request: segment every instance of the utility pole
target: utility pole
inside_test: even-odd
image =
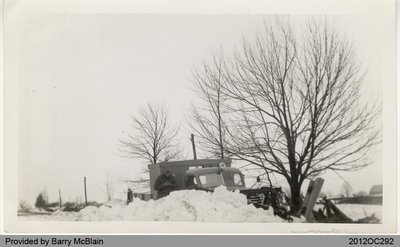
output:
[[[195,145],[194,134],[191,134],[191,138],[192,146],[193,150],[194,160],[197,160],[196,149]]]
[[[62,205],[61,192],[59,188],[59,204],[61,210]]]
[[[85,200],[85,205],[87,206],[88,205],[87,201],[87,197],[86,182],[86,177],[84,177],[84,186]]]

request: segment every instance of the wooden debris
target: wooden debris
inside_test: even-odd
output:
[[[320,203],[324,205],[324,209],[320,209],[317,211],[313,211],[313,215],[316,221],[320,223],[359,223],[363,224],[370,223],[380,223],[380,220],[373,213],[371,216],[367,216],[364,218],[360,219],[356,221],[352,219],[346,215],[330,200],[325,197],[324,197]]]

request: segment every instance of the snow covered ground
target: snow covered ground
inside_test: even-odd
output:
[[[357,204],[335,204],[344,214],[353,220],[356,221],[363,218],[371,216],[373,214],[375,214],[375,217],[379,219],[379,221],[382,221],[382,205],[377,205]],[[314,205],[314,210],[323,209],[323,205],[319,204]]]
[[[113,201],[105,204],[98,208],[93,206],[89,206],[76,213],[59,211],[49,215],[41,215],[39,219],[44,220],[79,221],[180,221],[215,222],[288,222],[278,217],[274,217],[272,209],[268,210],[258,209],[251,205],[248,206],[246,196],[237,192],[230,192],[224,187],[218,187],[214,193],[192,190],[178,191],[171,193],[170,196],[157,200],[143,201],[136,198],[128,205],[123,201]],[[37,217],[22,217],[22,219],[37,220]],[[304,222],[304,219],[295,219],[295,222]]]
[[[336,204],[337,207],[345,214],[349,217],[354,220],[356,220],[370,216],[373,214],[381,221],[382,221],[382,205],[376,205],[356,204]]]
[[[213,194],[205,191],[185,190],[173,192],[170,196],[157,200],[143,201],[136,198],[127,206],[125,201],[118,200],[109,202],[99,207],[89,206],[83,209],[79,212],[67,212],[57,211],[49,215],[44,214],[24,215],[18,217],[22,220],[45,220],[68,221],[185,221],[208,222],[264,222],[268,223],[281,222],[288,222],[278,217],[274,217],[272,208],[269,210],[257,209],[252,205],[248,205],[246,197],[237,191],[235,192],[228,191],[225,187],[218,187]],[[337,204],[337,207],[341,210],[349,217],[356,220],[375,214],[378,219],[382,220],[382,205]],[[293,217],[294,222],[306,222],[304,218],[300,219]],[[316,209],[322,205],[316,205]]]

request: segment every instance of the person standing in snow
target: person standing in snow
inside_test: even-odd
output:
[[[177,188],[177,184],[175,176],[174,176],[169,168],[165,168],[167,169],[164,169],[162,174],[157,178],[155,182],[154,189],[158,192],[157,199],[164,197],[169,195],[171,191],[175,190]]]
[[[129,188],[128,187],[127,199],[127,203],[128,205],[131,201],[132,203],[133,197],[133,193],[131,189]]]

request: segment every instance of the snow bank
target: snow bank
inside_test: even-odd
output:
[[[112,201],[98,208],[97,207],[89,206],[76,213],[56,212],[50,217],[60,220],[99,221],[127,220],[128,221],[186,221],[209,222],[287,222],[280,218],[273,215],[272,209],[268,210],[258,209],[251,205],[248,206],[246,196],[237,191],[233,192],[228,191],[225,187],[219,187],[212,193],[203,191],[187,190],[173,192],[168,196],[159,200],[143,201],[136,198],[128,205],[122,201]]]

